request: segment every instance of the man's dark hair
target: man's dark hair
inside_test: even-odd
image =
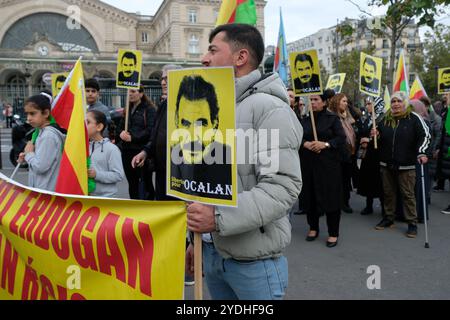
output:
[[[313,61],[311,56],[307,54],[300,54],[295,57],[294,67],[297,63],[298,62],[302,62],[307,61],[309,62],[311,67],[313,67]]]
[[[55,83],[61,82],[65,82],[67,78],[65,77],[67,76],[61,75],[60,75],[56,78]]]
[[[88,88],[95,89],[96,91],[100,91],[100,87],[98,81],[96,79],[92,78],[91,79],[87,79],[85,82],[85,89]]]
[[[445,74],[450,73],[450,69],[447,69],[443,71],[441,76],[443,76]]]
[[[248,50],[253,61],[253,66],[255,69],[261,64],[264,54],[264,42],[262,37],[258,29],[250,25],[246,24],[224,24],[226,25],[221,25],[212,30],[209,37],[209,42],[211,43],[216,35],[221,32],[225,32],[225,36],[224,40],[231,46],[234,51],[239,50],[244,48]]]
[[[323,92],[322,96],[321,96],[323,101],[326,102],[332,98],[336,95],[335,91],[332,89],[327,89]]]
[[[205,81],[201,76],[197,75],[192,75],[188,76],[184,76],[181,82],[178,93],[176,105],[176,123],[178,123],[179,104],[182,97],[190,101],[206,99],[208,103],[210,111],[210,117],[211,123],[217,122],[215,128],[217,128],[219,121],[218,117],[219,109],[218,104],[217,97],[214,86],[210,83]]]
[[[377,69],[377,67],[375,62],[372,58],[368,57],[365,57],[365,59],[363,63],[363,68],[366,63],[373,66],[374,68],[375,73]]]
[[[124,58],[131,59],[135,60],[134,61],[134,65],[135,64],[137,63],[137,59],[135,54],[131,52],[127,52],[122,56],[121,63],[122,63]]]

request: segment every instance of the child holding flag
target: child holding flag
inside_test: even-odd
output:
[[[52,98],[50,94],[42,91],[39,95],[32,96],[26,100],[24,109],[27,116],[27,121],[32,127],[37,129],[33,135],[33,139],[27,143],[23,153],[19,155],[18,163],[26,161],[29,166],[29,186],[35,188],[51,191],[55,191],[56,182],[59,171],[65,137],[65,131],[58,126],[50,115],[51,109]]]
[[[88,136],[90,141],[89,146],[89,150],[91,161],[91,165],[88,171],[88,177],[95,180],[95,190],[89,193],[93,196],[116,197],[118,190],[117,183],[123,180],[125,176],[121,158],[121,153],[118,147],[112,143],[108,138],[103,138],[103,132],[107,125],[107,119],[104,113],[96,110],[88,111],[86,116]]]

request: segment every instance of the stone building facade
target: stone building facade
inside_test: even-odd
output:
[[[142,79],[158,84],[161,74],[160,69],[164,64],[173,63],[187,67],[200,65],[201,56],[207,49],[209,32],[214,28],[221,1],[217,0],[164,0],[153,17],[126,12],[98,0],[0,0],[0,101],[28,96],[46,87],[43,77],[45,73],[62,72],[70,70],[79,56],[83,57],[85,77],[95,77],[109,80],[108,86],[112,88],[117,66],[116,62],[118,48],[138,49],[143,51],[143,62]],[[264,9],[266,1],[257,0],[258,29],[264,34]]]

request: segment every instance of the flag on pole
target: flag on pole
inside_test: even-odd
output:
[[[52,107],[52,115],[59,126],[67,130],[67,135],[62,156],[59,174],[57,180],[55,191],[61,193],[69,194],[86,195],[88,194],[87,160],[89,155],[89,144],[85,119],[85,99],[84,80],[82,66],[80,57],[68,77],[58,96],[55,100]]]
[[[423,86],[419,77],[419,76],[416,75],[415,79],[411,87],[411,90],[409,98],[412,100],[413,99],[418,99],[424,96],[427,96],[426,92]]]
[[[401,50],[395,76],[393,92],[402,91],[409,95],[408,77],[407,74],[405,61],[404,52],[405,51]]]
[[[385,103],[385,107],[384,112],[388,111],[391,107],[390,94],[388,88],[388,86],[385,86],[384,98],[383,99]]]
[[[280,10],[280,25],[279,30],[278,41],[274,61],[274,67],[273,71],[278,73],[283,82],[288,86],[288,56],[286,44],[286,39],[284,30],[284,26],[282,16],[281,7]]]
[[[257,20],[256,8],[254,0],[223,0],[220,9],[216,22],[216,26],[233,23],[242,23],[246,24],[255,25]]]

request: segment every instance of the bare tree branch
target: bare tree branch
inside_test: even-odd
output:
[[[374,17],[371,13],[368,12],[361,8],[358,4],[351,0],[345,0],[349,2],[358,8],[359,11],[369,16]]]

